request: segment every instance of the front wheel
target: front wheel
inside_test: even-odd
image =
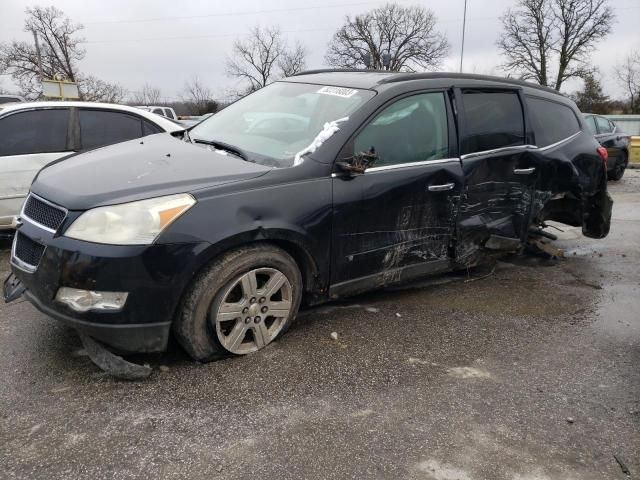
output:
[[[299,269],[292,257],[279,248],[268,245],[257,245],[234,250],[213,261],[194,281],[186,294],[182,307],[174,324],[174,332],[179,342],[192,358],[201,361],[211,361],[231,354],[242,355],[252,353],[264,347],[283,334],[289,327],[298,311],[302,294],[302,279]]]

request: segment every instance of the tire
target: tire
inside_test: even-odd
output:
[[[186,292],[173,325],[174,334],[179,343],[194,360],[205,362],[216,360],[232,355],[241,355],[257,351],[285,333],[293,322],[300,306],[303,285],[300,270],[291,256],[280,248],[266,244],[238,248],[214,260],[198,274]],[[281,282],[279,290],[269,293]]]
[[[610,180],[617,181],[621,180],[623,176],[627,166],[628,160],[628,156],[626,152],[623,152],[622,155],[615,168],[608,177]]]

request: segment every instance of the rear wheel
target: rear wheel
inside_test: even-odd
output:
[[[285,332],[291,324],[299,308],[302,292],[302,278],[295,261],[284,251],[274,246],[261,245],[241,248],[228,253],[213,262],[196,278],[186,294],[182,307],[174,324],[174,331],[177,339],[190,356],[199,361],[211,361],[231,354],[242,355],[252,353],[263,348]]]
[[[609,175],[609,179],[616,181],[619,181],[623,176],[627,166],[628,161],[628,157],[626,152],[622,152],[621,156],[614,169]]]

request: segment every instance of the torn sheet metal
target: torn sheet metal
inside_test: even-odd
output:
[[[97,366],[110,375],[117,378],[127,380],[142,380],[148,378],[151,374],[153,370],[149,367],[136,364],[125,360],[121,357],[111,352],[84,332],[79,332],[82,343],[90,358]]]
[[[300,165],[303,161],[303,156],[307,154],[314,153],[322,144],[339,130],[339,124],[347,121],[350,117],[344,117],[333,121],[325,123],[323,129],[314,139],[311,144],[306,147],[295,155],[294,166]]]

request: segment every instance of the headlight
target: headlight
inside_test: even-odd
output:
[[[151,244],[164,229],[197,202],[190,194],[178,194],[128,203],[95,208],[87,211],[74,221],[64,235],[68,237],[91,242],[107,244],[132,245]]]

